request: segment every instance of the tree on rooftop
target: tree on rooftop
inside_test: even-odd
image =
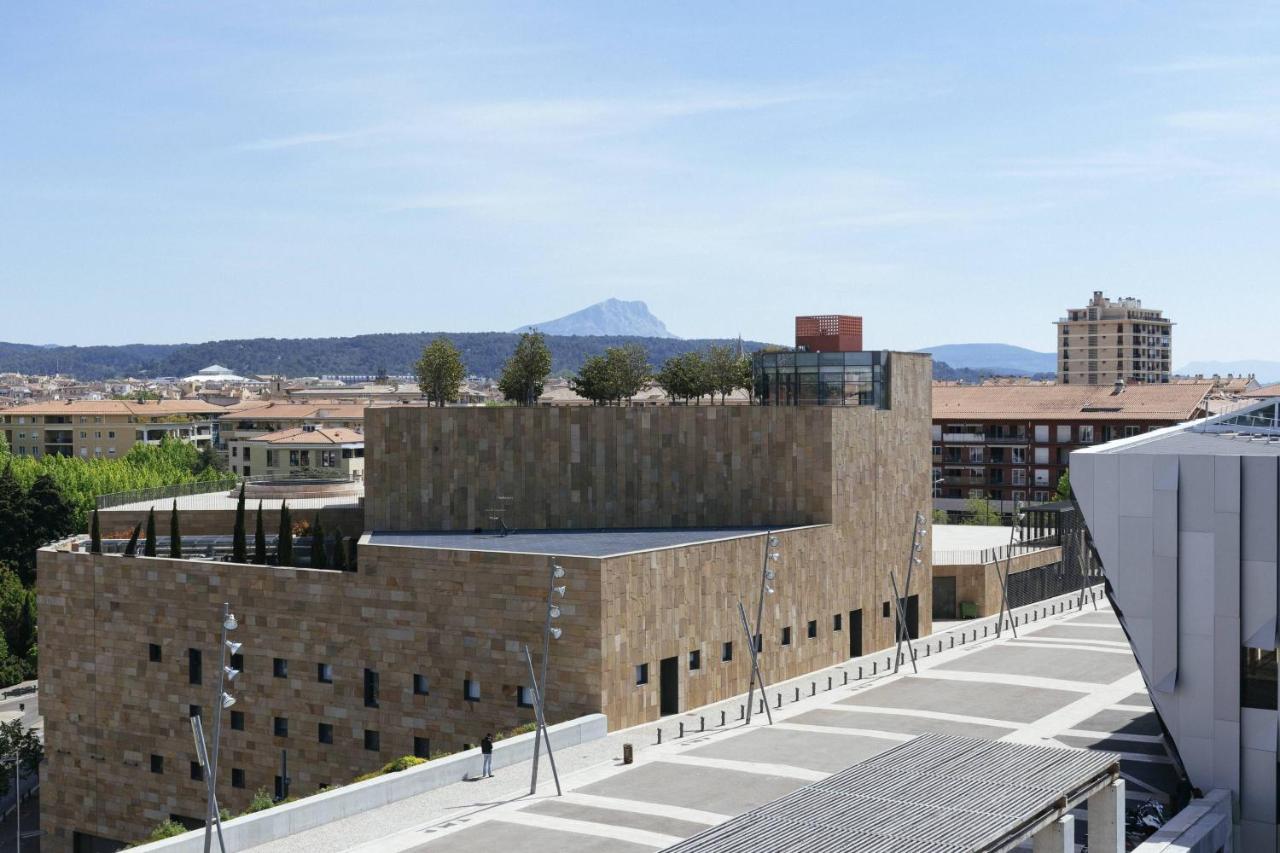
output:
[[[293,566],[293,537],[291,515],[286,502],[282,502],[279,521],[279,533],[277,551],[277,564],[281,566]]]
[[[317,569],[328,569],[328,563],[324,533],[319,511],[315,515],[311,531],[311,567]]]
[[[135,556],[138,542],[142,529],[142,524],[140,521],[134,528],[128,541],[124,551],[124,556]]]
[[[179,559],[183,557],[180,531],[178,506],[175,498],[172,505],[170,524],[170,558]]]
[[[505,364],[498,386],[505,399],[526,406],[534,405],[543,392],[545,380],[551,369],[551,355],[542,333],[534,331],[521,334],[512,355]]]
[[[154,507],[151,507],[148,512],[145,529],[144,552],[144,556],[153,557],[157,556],[157,537]]]
[[[242,481],[237,500],[233,530],[233,553],[232,558],[233,562],[241,564],[247,562],[247,550],[245,516],[245,483]]]
[[[460,386],[466,375],[466,370],[458,350],[447,338],[439,337],[425,347],[415,369],[421,392],[428,401],[438,406],[458,400]]]
[[[99,512],[96,507],[92,513],[90,532],[90,553],[97,554],[102,554],[102,544],[100,526]]]
[[[262,502],[260,499],[257,511],[255,534],[254,559],[254,564],[265,565],[267,560],[266,543],[266,539],[264,529],[264,523]]]

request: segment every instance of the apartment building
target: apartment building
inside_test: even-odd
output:
[[[219,785],[227,808],[242,810],[256,788],[275,786],[284,749],[295,794],[346,781],[404,754],[433,755],[533,719],[524,644],[538,646],[552,561],[563,565],[560,629],[549,660],[547,703],[552,722],[602,711],[616,730],[744,692],[750,670],[749,641],[762,648],[770,679],[779,681],[893,644],[896,611],[888,565],[899,565],[929,500],[927,455],[930,358],[923,353],[881,353],[884,386],[878,394],[828,397],[825,405],[501,408],[392,406],[367,410],[368,466],[358,568],[348,572],[73,551],[65,543],[40,552],[38,587],[41,624],[40,686],[47,759],[41,770],[42,849],[62,853],[136,839],[162,818],[201,816],[205,796],[187,717],[199,713],[211,725],[221,602],[230,601],[239,621],[236,702],[224,719]],[[770,547],[780,553],[759,639],[745,638],[736,607],[758,595],[762,563]],[[913,635],[930,632],[931,580],[928,548],[902,601]]]
[[[1067,316],[1056,321],[1058,356],[1057,379],[1061,385],[1110,385],[1120,379],[1128,383],[1156,384],[1169,383],[1171,375],[1171,335],[1173,322],[1163,317],[1162,311],[1143,307],[1140,300],[1128,297],[1113,301],[1105,297],[1101,291],[1096,291],[1086,307],[1068,310]]]
[[[277,478],[287,478],[314,475],[339,475],[358,480],[364,477],[364,433],[352,429],[316,427],[310,424],[233,442],[230,447],[231,467],[241,476],[265,475]]]
[[[115,458],[125,455],[136,443],[156,444],[167,436],[202,446],[216,440],[217,418],[226,409],[200,400],[125,401],[115,400],[66,400],[26,404],[6,409],[0,417],[0,426],[13,453],[38,457],[52,454],[90,458]]]
[[[970,499],[981,499],[1002,514],[1012,513],[1015,505],[1051,501],[1060,477],[1068,468],[1071,451],[1137,435],[1204,416],[1213,382],[1196,383],[1094,386],[1077,385],[933,386],[932,444],[934,508],[953,513],[964,512]]]
[[[255,453],[248,443],[268,434],[307,429],[334,430],[363,433],[365,405],[327,401],[305,403],[266,401],[256,401],[238,404],[227,409],[219,418],[219,447],[227,453],[230,470],[234,473],[246,476],[259,473],[267,473],[266,468],[279,466],[266,464],[266,458]],[[254,456],[258,456],[257,465],[254,465]],[[266,447],[260,449],[265,453]]]

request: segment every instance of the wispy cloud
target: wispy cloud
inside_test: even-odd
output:
[[[1280,110],[1272,107],[1234,109],[1187,111],[1175,113],[1165,117],[1165,122],[1169,127],[1217,136],[1271,136],[1280,135]]]
[[[1131,69],[1136,73],[1145,74],[1176,74],[1257,70],[1275,67],[1280,64],[1280,54],[1264,54],[1262,55],[1231,55],[1188,57],[1163,63],[1136,66]]]
[[[263,139],[237,145],[235,149],[245,151],[270,151],[351,141],[352,140],[367,137],[379,132],[380,130],[373,128],[346,131],[305,133],[288,136]]]
[[[1028,158],[1009,161],[995,171],[996,176],[1022,178],[1080,180],[1140,179],[1156,180],[1193,175],[1220,175],[1225,171],[1217,164],[1207,160],[1174,152],[1110,151],[1063,157]]]

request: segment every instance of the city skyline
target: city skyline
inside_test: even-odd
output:
[[[407,3],[310,13],[300,5],[17,9],[0,37],[0,68],[11,82],[0,104],[19,132],[0,138],[0,164],[8,191],[0,202],[0,288],[12,304],[57,321],[8,324],[0,340],[38,344],[172,343],[248,337],[314,337],[382,332],[507,330],[612,297],[643,300],[680,337],[732,337],[787,342],[794,313],[849,312],[866,317],[868,347],[907,349],[991,340],[1052,352],[1055,320],[1095,291],[1139,298],[1175,321],[1174,362],[1265,358],[1276,261],[1268,247],[1280,182],[1276,153],[1280,13],[1262,6],[1178,5],[1176,24],[1169,8],[1064,2],[1029,10],[1009,3],[964,10],[931,4],[912,16],[828,6],[780,16],[763,9],[647,7],[642,18],[598,7],[473,6],[425,11]],[[1231,312],[1231,325],[1203,320],[1206,294],[1246,295],[1252,310]],[[37,307],[36,294],[61,296],[60,307]]]

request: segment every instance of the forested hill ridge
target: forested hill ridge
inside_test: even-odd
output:
[[[195,344],[95,346],[40,346],[0,342],[0,372],[42,375],[60,373],[85,380],[131,377],[183,377],[215,363],[243,374],[296,376],[410,374],[425,345],[439,336],[447,337],[458,347],[469,374],[496,378],[513,350],[520,335],[501,332],[453,333],[426,332],[377,334],[348,337],[290,339],[264,338],[215,341]],[[578,336],[546,335],[556,375],[576,372],[586,357],[602,353],[607,348],[636,342],[645,348],[654,367],[673,355],[702,349],[712,344],[737,346],[737,339],[686,339],[628,336]],[[757,341],[742,341],[744,351],[751,352],[767,345]]]

